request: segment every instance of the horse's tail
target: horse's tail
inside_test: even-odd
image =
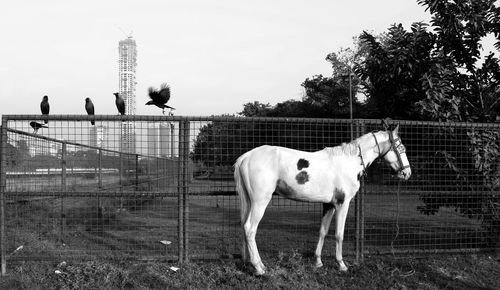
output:
[[[236,186],[236,190],[239,196],[240,200],[240,207],[241,225],[243,226],[248,216],[250,203],[249,197],[244,178],[241,173],[242,168],[242,164],[246,157],[246,153],[238,158],[234,165],[234,178]]]

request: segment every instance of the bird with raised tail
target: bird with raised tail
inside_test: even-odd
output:
[[[146,105],[154,105],[162,109],[162,113],[165,114],[165,108],[169,108],[170,110],[174,110],[176,109],[172,107],[165,104],[170,100],[170,88],[168,84],[164,83],[163,83],[158,91],[156,88],[150,87],[149,86],[148,93],[148,94],[151,100],[146,103]]]
[[[32,128],[34,129],[33,133],[36,134],[37,134],[38,130],[42,128],[48,128],[48,126],[41,123],[40,123],[33,121],[29,123]]]

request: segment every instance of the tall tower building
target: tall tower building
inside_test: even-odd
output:
[[[119,93],[122,98],[124,98],[126,106],[126,115],[135,115],[136,111],[136,85],[137,49],[136,42],[130,35],[127,39],[119,41]]]
[[[136,111],[136,85],[137,49],[136,43],[132,36],[128,36],[127,39],[119,41],[119,93],[125,102],[125,115],[135,115]],[[132,122],[122,122],[121,134],[120,151],[131,153],[135,153],[136,147],[135,124]]]

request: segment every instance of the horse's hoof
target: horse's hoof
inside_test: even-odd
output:
[[[340,265],[339,268],[340,271],[343,272],[347,272],[348,270],[348,268],[344,265]]]
[[[263,269],[255,269],[255,275],[257,276],[261,276],[265,274],[265,270]]]
[[[322,260],[320,256],[315,256],[315,267],[317,268],[321,268],[323,265]]]
[[[260,261],[259,265],[263,272],[264,270],[264,272],[267,271],[267,267],[261,262]]]

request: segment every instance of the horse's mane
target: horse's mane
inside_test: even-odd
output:
[[[359,154],[358,149],[358,144],[355,139],[349,143],[343,143],[340,145],[333,147],[327,147],[323,150],[326,150],[330,155],[335,156],[354,156]]]
[[[348,143],[343,143],[337,146],[333,147],[327,147],[323,150],[326,150],[330,155],[335,156],[354,156],[359,155],[359,144],[367,141],[369,139],[367,138],[372,138],[371,135],[372,134],[378,135],[378,131],[377,133],[369,133],[362,136]]]

